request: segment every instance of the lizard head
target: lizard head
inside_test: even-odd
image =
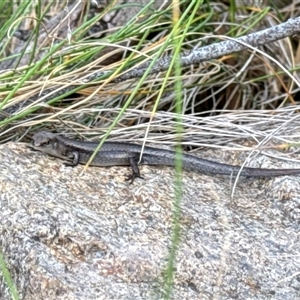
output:
[[[46,153],[52,156],[58,157],[64,159],[69,159],[67,155],[65,153],[66,151],[64,147],[63,143],[60,143],[59,140],[60,135],[45,131],[41,131],[36,133],[32,136],[32,144],[27,146],[30,147],[28,148]]]
[[[46,131],[42,131],[35,133],[32,137],[32,142],[33,146],[38,147],[43,147],[46,145],[47,145],[53,141],[54,141],[57,135]]]

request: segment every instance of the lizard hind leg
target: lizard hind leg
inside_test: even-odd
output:
[[[129,158],[129,162],[131,166],[132,170],[132,172],[128,177],[127,175],[126,181],[130,181],[129,185],[130,184],[132,184],[135,179],[135,178],[139,178],[144,179],[140,174],[140,171],[138,166],[138,162],[139,158],[135,156]]]

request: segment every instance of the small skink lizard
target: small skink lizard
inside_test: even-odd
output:
[[[175,160],[176,152],[174,151],[149,147],[144,147],[141,160],[140,161],[142,146],[137,144],[118,142],[105,142],[90,165],[95,166],[131,166],[132,172],[128,179],[134,180],[137,177],[141,177],[138,164],[175,166]],[[40,131],[33,135],[31,148],[32,148],[67,161],[67,165],[75,166],[79,164],[86,164],[99,143],[95,142],[89,142],[73,140],[58,134],[51,133],[46,131]],[[235,176],[239,173],[240,176],[253,177],[270,177],[300,174],[300,169],[268,169],[244,167],[242,171],[240,166],[225,164],[204,159],[188,154],[182,154],[182,168],[189,171],[193,171],[210,175],[218,174]]]

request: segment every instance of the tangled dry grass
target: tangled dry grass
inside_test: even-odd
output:
[[[157,52],[162,51],[162,56],[170,55],[172,47],[169,39],[172,34],[172,2],[147,19],[142,14],[128,26],[117,26],[112,30],[103,30],[97,39],[82,34],[99,23],[114,5],[100,11],[94,21],[83,17],[90,7],[76,7],[77,2],[73,0],[74,9],[69,5],[68,11],[65,3],[49,7],[47,24],[41,23],[39,28],[43,28],[66,8],[65,22],[59,22],[56,37],[52,34],[49,45],[41,51],[46,57],[34,56],[29,66],[22,65],[22,58],[17,69],[2,70],[1,78],[0,95],[4,102],[1,125],[1,139],[5,141],[23,137],[29,132],[45,126],[54,131],[70,132],[87,137],[101,138],[125,104],[128,108],[112,131],[111,138],[121,139],[124,137],[139,140],[145,137],[145,128],[148,129],[150,141],[156,141],[174,142],[175,102],[174,82],[176,78],[172,75],[165,80],[166,72],[162,72],[149,76],[141,83],[139,79],[135,79],[116,83],[105,79],[82,88],[85,78],[96,71],[106,73],[136,67],[140,64],[153,58]],[[261,52],[247,50],[196,65],[192,65],[182,68],[182,86],[183,142],[198,146],[218,146],[222,145],[226,148],[240,139],[249,139],[258,144],[265,138],[287,141],[287,129],[290,137],[297,123],[299,81],[297,67],[299,59],[297,37],[291,37],[260,47]],[[181,2],[181,15],[189,8],[193,13],[193,20],[188,14],[179,28],[179,36],[183,34],[185,26],[190,26],[181,46],[181,51],[188,51],[218,41],[220,35],[234,37],[271,27],[292,17],[299,16],[299,5],[295,2],[278,10],[263,5],[245,6],[242,2],[233,9],[223,2],[204,4],[200,7],[189,7],[186,1]],[[29,5],[31,18],[25,18],[20,26],[32,32],[32,41],[39,32],[33,30],[38,18],[36,7]],[[2,54],[15,54],[16,38],[6,39],[6,47]],[[76,94],[69,92],[57,99],[57,91],[69,86],[80,89]],[[118,61],[106,63],[114,53],[122,55]],[[43,102],[43,90],[49,99],[49,88],[55,97]],[[294,77],[293,81],[280,66],[284,66]],[[17,105],[18,109],[8,114],[9,108]],[[40,12],[46,11],[46,7],[41,5]],[[79,19],[74,21],[76,8]],[[134,92],[134,98],[127,102]],[[33,97],[36,101],[27,101]],[[84,4],[91,6],[90,1]],[[16,27],[12,26],[10,33]],[[35,50],[41,47],[37,44]]]

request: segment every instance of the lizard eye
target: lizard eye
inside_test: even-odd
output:
[[[50,142],[50,140],[48,139],[46,140],[45,140],[41,143],[44,145],[48,145]]]

